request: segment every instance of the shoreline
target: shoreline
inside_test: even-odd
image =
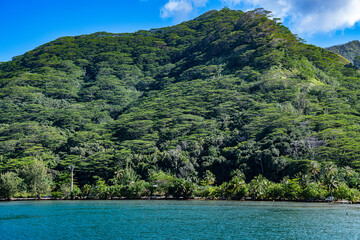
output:
[[[200,197],[188,198],[176,198],[154,197],[131,198],[130,198],[115,197],[117,198],[105,199],[101,199],[79,198],[70,199],[66,198],[62,199],[56,198],[16,198],[4,199],[0,199],[0,202],[8,202],[19,201],[17,202],[26,201],[92,201],[90,200],[97,201],[117,201],[115,200],[121,201],[126,200],[145,201],[149,201],[153,200],[158,201],[164,200],[183,201],[228,201],[251,202],[287,202],[316,203],[323,203],[346,204],[360,204],[360,202],[353,202],[346,200],[329,201],[319,200],[315,201],[305,200],[270,200],[262,199],[264,200],[246,199],[242,199],[238,200],[232,199],[212,199]]]

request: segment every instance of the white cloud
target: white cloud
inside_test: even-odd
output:
[[[160,13],[161,18],[169,18],[171,17],[176,19],[177,21],[186,19],[191,12],[196,8],[205,6],[208,0],[170,0],[161,8]]]
[[[206,5],[208,1],[209,0],[192,0],[191,2],[193,3],[194,7],[202,7],[206,6]]]
[[[329,32],[334,30],[341,29],[354,26],[356,22],[360,21],[360,1],[356,0],[329,0],[325,1],[317,0],[304,0],[304,3],[300,1],[294,1],[293,9],[290,13],[290,17],[291,17],[294,23],[294,30],[303,33]],[[298,8],[300,11],[296,11]]]
[[[354,26],[355,23],[360,21],[360,1],[358,0],[299,0],[276,0],[272,1],[266,0],[220,0],[226,5],[230,7],[234,7],[244,4],[250,5],[252,8],[259,7],[272,11],[274,16],[283,18],[288,18],[291,22],[292,28],[295,32],[300,33],[312,34],[319,32],[329,32]]]
[[[242,0],[222,0],[223,3],[230,7],[233,7],[243,2]],[[249,2],[248,0],[247,2]]]
[[[180,19],[186,17],[193,9],[192,3],[186,0],[170,0],[169,2],[164,5],[160,12],[160,16],[163,18],[176,17],[174,18]]]

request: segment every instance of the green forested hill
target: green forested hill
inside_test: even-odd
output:
[[[334,46],[327,48],[327,49],[344,57],[353,63],[355,58],[358,56],[360,56],[360,41],[356,40],[355,41],[347,42],[349,43]]]
[[[306,171],[310,164],[334,162],[339,168],[350,167],[356,170],[360,169],[360,75],[358,69],[341,57],[327,50],[303,43],[276,19],[268,19],[269,13],[261,9],[245,12],[224,9],[220,11],[211,11],[193,20],[171,27],[126,34],[116,34],[103,32],[73,37],[64,37],[39,47],[0,65],[0,172],[16,171],[41,160],[51,169],[58,188],[69,176],[68,166],[74,164],[76,183],[81,186],[103,180],[108,184],[110,179],[123,179],[125,174],[149,182],[157,174],[164,173],[196,184],[212,175],[218,184],[231,179],[234,169],[243,172],[248,180],[260,174],[273,181],[279,181],[286,176],[293,177],[296,173]]]

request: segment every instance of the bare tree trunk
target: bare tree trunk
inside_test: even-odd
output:
[[[74,198],[73,191],[73,178],[74,166],[72,165],[70,166],[71,174],[71,181],[70,196],[72,200]]]
[[[72,167],[71,172],[71,192],[73,192],[73,170],[74,170]]]

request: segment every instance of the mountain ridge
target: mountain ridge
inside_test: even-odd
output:
[[[327,49],[344,57],[350,61],[351,63],[355,63],[354,62],[355,57],[360,56],[360,41],[358,40],[354,40],[347,43],[337,45],[326,48]]]

